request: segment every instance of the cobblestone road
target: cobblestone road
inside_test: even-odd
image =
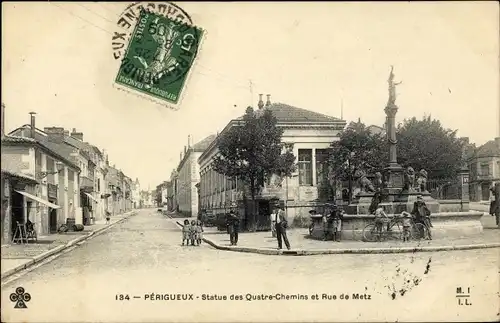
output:
[[[380,321],[499,320],[499,249],[492,249],[431,253],[371,255],[327,255],[302,257],[257,255],[214,250],[208,246],[184,247],[180,245],[180,233],[173,221],[151,210],[146,210],[85,243],[72,251],[2,287],[2,321],[70,322],[97,321],[127,322],[134,321],[199,321],[345,321],[349,320]],[[15,309],[8,295],[21,285],[31,296],[27,310]],[[246,300],[247,296],[279,294],[307,296],[307,300]],[[164,298],[163,294],[194,294],[192,301],[145,300],[145,295],[155,293],[154,298]],[[470,305],[458,305],[456,287],[471,288]],[[229,300],[203,300],[203,294],[226,296]],[[352,299],[356,293],[370,295],[370,300]],[[116,300],[117,294],[128,295],[130,300]],[[243,301],[230,300],[230,295],[242,295]],[[348,300],[340,299],[341,294],[350,295]],[[320,300],[313,300],[317,293]]]

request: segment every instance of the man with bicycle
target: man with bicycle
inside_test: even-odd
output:
[[[432,240],[431,229],[433,226],[430,217],[431,213],[424,201],[422,195],[418,195],[417,200],[414,204],[413,211],[410,213],[415,217],[415,221],[424,225],[427,229],[428,236],[429,240]]]

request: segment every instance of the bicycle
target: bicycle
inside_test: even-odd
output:
[[[392,219],[384,218],[376,220],[369,224],[364,227],[363,232],[363,237],[365,241],[372,242],[385,240],[390,239],[402,240],[403,228],[400,218],[396,216]]]
[[[429,219],[427,218],[424,219],[423,222],[417,222],[416,223],[415,218],[412,217],[412,223],[410,235],[412,240],[420,240],[425,239],[432,240]]]

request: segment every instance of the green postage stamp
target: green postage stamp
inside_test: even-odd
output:
[[[115,82],[124,87],[131,89],[155,99],[173,105],[178,105],[187,80],[200,47],[203,34],[203,30],[195,26],[182,23],[161,15],[143,9],[140,15],[120,66]]]

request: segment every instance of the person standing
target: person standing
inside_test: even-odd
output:
[[[239,225],[240,225],[239,220],[239,218],[235,211],[236,207],[232,206],[230,211],[229,214],[228,223],[230,238],[231,245],[237,245],[238,241]]]
[[[492,191],[494,199],[491,203],[490,208],[490,214],[496,218],[496,225],[500,227],[500,182],[498,182],[494,184],[494,185],[490,190]]]
[[[411,214],[414,215],[417,222],[423,224],[427,229],[428,237],[426,237],[430,240],[432,240],[431,229],[433,226],[431,221],[430,218],[431,213],[424,201],[422,195],[418,195],[420,196],[417,196],[417,200],[414,204],[413,210],[412,210]]]
[[[284,241],[285,244],[288,250],[290,250],[290,244],[288,240],[286,231],[288,227],[288,223],[284,212],[284,208],[281,204],[279,207],[278,214],[278,220],[276,224],[276,229],[278,244],[278,249],[282,250],[282,242]]]
[[[333,241],[339,242],[341,241],[342,225],[343,218],[345,211],[342,209],[337,209],[339,210],[335,210],[332,214],[332,223]]]
[[[322,219],[323,229],[323,241],[327,241],[328,240],[329,230],[329,221],[331,220],[330,217],[330,212],[334,212],[328,208],[326,208],[323,215]]]

